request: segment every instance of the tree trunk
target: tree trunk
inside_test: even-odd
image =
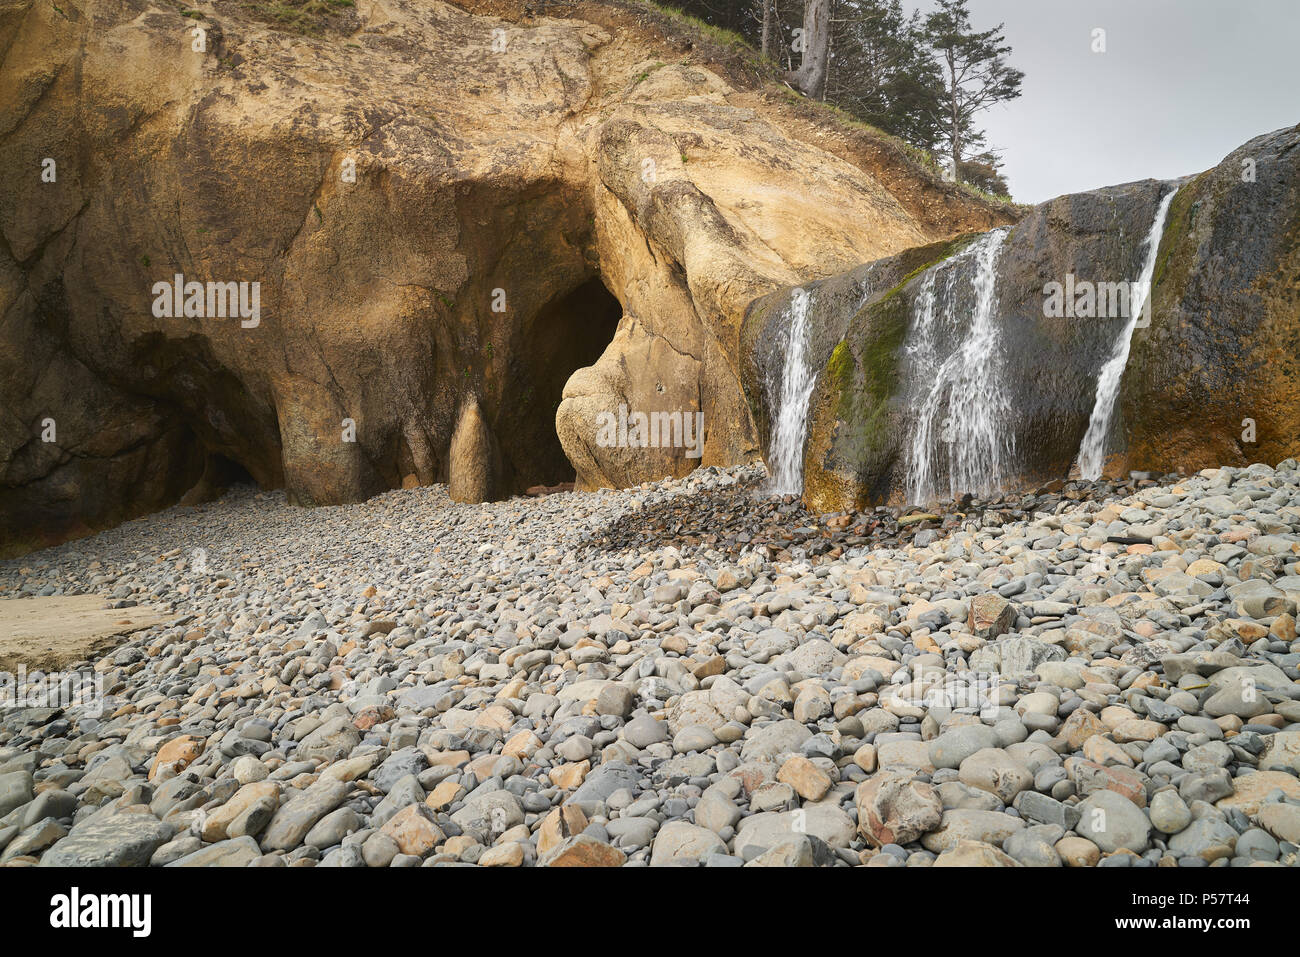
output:
[[[953,57],[950,50],[948,57],[948,62],[950,69],[950,141],[952,165],[952,173],[954,182],[960,182],[960,163],[961,147],[958,91]]]
[[[830,0],[805,0],[802,42],[803,46],[801,65],[791,76],[792,85],[811,98],[819,99],[824,95],[828,66],[830,30]]]
[[[770,47],[772,16],[772,6],[773,0],[760,0],[762,7],[761,56],[765,60],[770,59]]]

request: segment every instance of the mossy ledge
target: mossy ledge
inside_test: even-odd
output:
[[[880,265],[890,276],[902,275],[888,290],[870,298],[850,321],[843,339],[838,343],[818,379],[811,408],[808,447],[805,463],[805,503],[821,512],[861,507],[889,499],[894,491],[897,428],[903,412],[898,399],[901,376],[899,357],[911,325],[911,298],[908,289],[919,276],[962,251],[982,233],[974,232],[907,250]]]

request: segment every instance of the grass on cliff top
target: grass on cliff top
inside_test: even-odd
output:
[[[650,0],[642,0],[643,4],[703,37],[716,44],[739,50],[752,56],[757,64],[762,63],[759,53],[738,33],[711,25],[700,19],[669,6]]]
[[[251,0],[241,5],[253,18],[291,32],[306,36],[318,36],[331,31],[350,33],[354,27],[349,21],[355,21],[355,0]]]

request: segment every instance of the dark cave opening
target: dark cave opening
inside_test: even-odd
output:
[[[503,448],[509,449],[513,491],[519,492],[536,485],[552,486],[574,481],[574,469],[565,455],[555,430],[555,418],[566,382],[577,369],[594,364],[612,340],[622,316],[622,305],[606,288],[599,276],[594,276],[544,306],[524,331],[525,347],[517,351],[516,388],[511,389],[518,415],[506,417],[505,427],[519,432],[497,432]]]
[[[180,499],[180,504],[194,505],[215,500],[221,497],[234,486],[243,485],[257,487],[262,487],[248,470],[243,465],[221,453],[209,450],[206,454],[201,475]]]

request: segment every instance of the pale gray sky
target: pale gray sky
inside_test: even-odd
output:
[[[991,109],[981,119],[992,146],[1000,148],[1013,198],[1032,204],[1063,194],[1147,178],[1170,178],[1206,170],[1253,136],[1300,123],[1300,0],[969,0],[974,27],[984,30],[1004,21],[1006,38],[1013,48],[1011,63],[1026,74],[1020,98]],[[1092,30],[1106,29],[1106,53],[1092,53]],[[904,0],[925,12],[933,8],[932,0]]]

